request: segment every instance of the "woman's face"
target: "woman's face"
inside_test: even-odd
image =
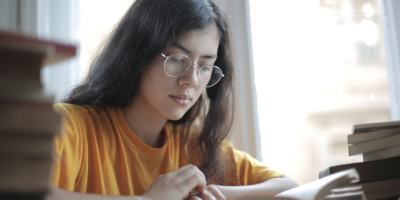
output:
[[[159,55],[143,72],[136,102],[140,102],[142,108],[155,117],[160,117],[171,120],[178,120],[193,106],[203,92],[205,88],[199,85],[196,71],[199,66],[192,65],[188,72],[179,77],[169,77],[164,71],[164,62],[166,58]],[[174,54],[182,54],[186,55],[195,63],[201,66],[206,65],[213,64],[216,60],[219,43],[219,34],[214,24],[206,31],[188,31],[178,38],[177,43],[162,52],[167,56]]]

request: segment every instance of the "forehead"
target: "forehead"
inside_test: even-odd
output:
[[[188,31],[181,35],[178,39],[176,43],[186,48],[192,52],[192,53],[205,54],[217,54],[219,43],[220,38],[216,25],[212,25],[207,28],[203,30],[200,30]]]

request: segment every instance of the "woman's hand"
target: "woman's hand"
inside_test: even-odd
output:
[[[208,185],[210,186],[207,186],[203,193],[197,192],[191,194],[186,200],[226,200],[225,196],[213,185]]]
[[[204,193],[206,186],[206,182],[204,174],[194,165],[187,165],[182,167],[175,171],[171,172],[167,174],[158,176],[150,186],[146,192],[146,193],[141,196],[142,199],[147,200],[154,200],[158,199],[169,200],[179,200],[183,199],[193,190],[199,193]]]

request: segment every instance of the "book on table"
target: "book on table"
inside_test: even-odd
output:
[[[50,169],[53,161],[52,152],[53,137],[60,132],[61,118],[53,109],[53,97],[45,95],[40,77],[40,70],[44,65],[56,63],[72,57],[76,54],[76,47],[55,42],[47,41],[31,37],[0,31],[0,178],[0,199],[39,199],[43,198],[49,188],[49,183]]]
[[[400,121],[389,121],[387,122],[382,122],[358,124],[353,125],[352,132],[348,137],[348,145],[349,156],[363,155],[364,162],[347,164],[332,166],[320,172],[320,176],[321,178],[330,174],[351,168],[355,168],[358,172],[360,177],[360,182],[357,184],[362,187],[364,194],[367,199],[390,199],[400,197],[400,125]]]
[[[320,180],[315,181],[281,193],[272,198],[250,199],[253,200],[283,199],[292,199],[309,200],[322,199],[326,200],[330,199],[343,200],[378,199],[399,199],[400,195],[400,154],[400,137],[400,121],[394,121],[392,122],[385,122],[361,124],[357,124],[353,126],[352,134],[348,136],[349,152],[350,155],[364,154],[364,159],[368,156],[372,161],[339,165],[329,167],[319,173]]]
[[[321,179],[308,183],[286,191],[280,193],[270,198],[247,198],[241,200],[281,200],[283,199],[288,200],[323,200],[327,199],[338,200],[353,200],[351,199],[359,200],[364,198],[364,195],[360,186],[355,185],[359,180],[358,172],[354,169],[348,169],[340,172],[334,173]]]
[[[364,124],[354,124],[352,127],[351,134],[348,135],[348,143],[349,145],[356,144],[379,139],[400,134],[400,121],[389,121],[387,122],[363,123]]]
[[[400,156],[400,121],[389,121],[387,122],[379,122],[371,123],[357,124],[353,125],[352,129],[352,133],[348,135],[348,150],[350,156],[358,155],[362,155],[365,161],[371,161],[399,156]]]
[[[383,138],[400,134],[400,127],[396,127],[398,128],[391,128],[378,130],[353,134],[348,135],[348,144],[355,144],[370,141]]]
[[[374,161],[364,162],[353,163],[333,166],[326,168],[328,169],[322,170],[319,174],[319,178],[322,178],[331,174],[348,169],[355,168],[359,175],[360,183],[373,181],[385,179],[396,178],[400,178],[400,157],[391,158],[387,159]]]
[[[400,128],[400,121],[388,121],[384,122],[378,122],[368,123],[354,124],[352,128],[352,134],[364,133],[366,132],[382,130],[392,128]]]
[[[400,197],[400,178],[394,178],[390,179],[386,179],[382,180],[363,183],[360,184],[362,188],[367,199],[399,199]]]
[[[366,162],[362,163],[354,163],[346,164],[342,165],[332,166],[320,172],[320,178],[323,178],[333,173],[337,173],[344,170],[348,170],[350,168],[355,168],[358,172],[360,180],[357,184],[353,185],[360,187],[363,192],[366,199],[377,199],[396,198],[400,197],[400,191],[399,187],[400,183],[400,156],[395,158],[387,159],[383,160]]]
[[[395,135],[378,139],[360,143],[350,145],[348,148],[350,157],[351,156],[366,153],[375,151],[389,148],[393,147],[400,146],[400,133],[399,135]]]
[[[363,153],[363,160],[366,161],[373,161],[377,160],[386,159],[394,157],[400,156],[400,146],[396,146],[396,147],[389,148],[376,151],[365,153]]]
[[[323,178],[306,184],[283,192],[274,196],[280,198],[308,200],[336,199],[363,199],[363,193],[361,187],[353,185],[359,181],[359,176],[356,170],[353,168],[334,173]]]

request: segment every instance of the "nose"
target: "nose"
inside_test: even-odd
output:
[[[198,86],[199,84],[198,82],[197,71],[199,67],[199,65],[197,64],[192,64],[192,65],[188,70],[186,73],[179,77],[179,81],[178,79],[179,85],[186,85],[193,88]]]

